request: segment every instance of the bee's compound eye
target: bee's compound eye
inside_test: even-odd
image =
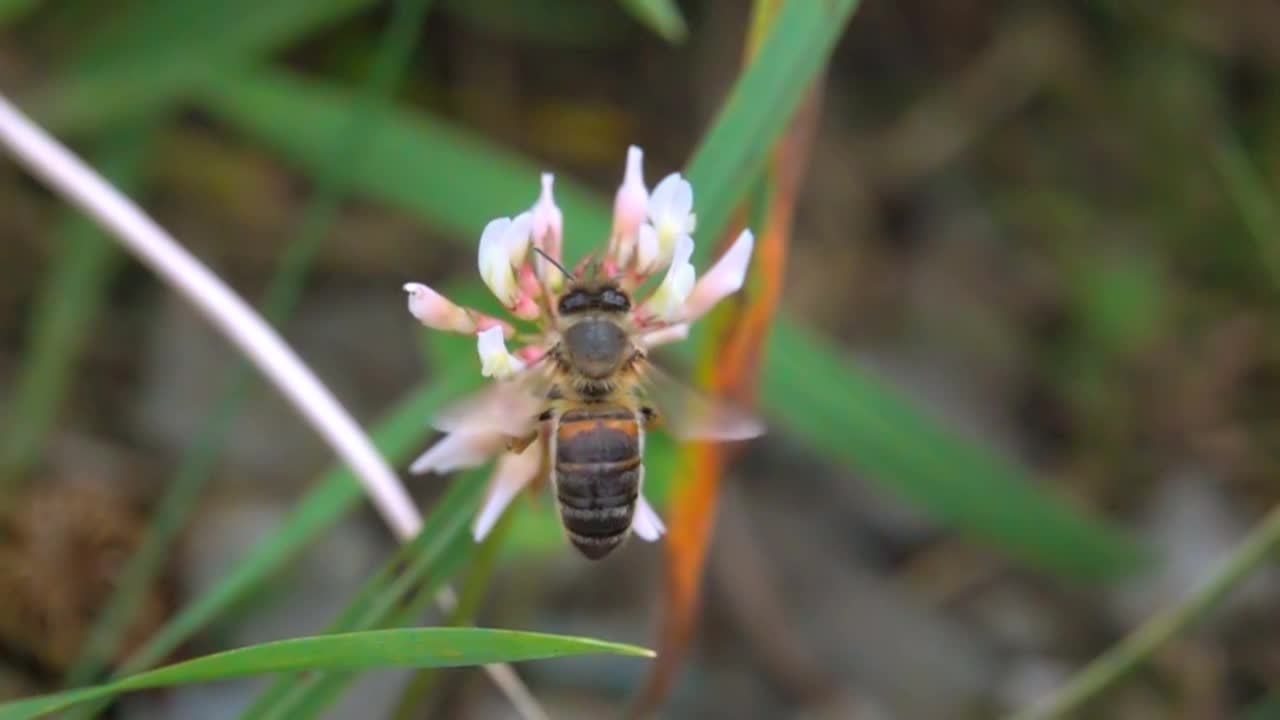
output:
[[[622,311],[624,312],[630,310],[631,306],[630,300],[625,294],[618,290],[612,289],[606,289],[601,293],[600,298],[601,305],[607,309]]]
[[[575,290],[567,294],[560,299],[558,305],[558,310],[561,315],[570,314],[584,310],[590,305],[590,300],[584,292]]]

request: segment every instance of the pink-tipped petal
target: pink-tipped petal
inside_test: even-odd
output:
[[[656,512],[641,495],[638,499],[631,530],[641,539],[650,542],[656,542],[666,531],[665,526]]]
[[[615,196],[613,232],[614,236],[625,237],[633,236],[638,226],[644,219],[647,212],[649,195],[643,179],[643,151],[638,146],[630,146],[628,150],[624,179]]]
[[[542,192],[538,201],[532,210],[532,240],[536,247],[557,262],[561,259],[561,251],[563,227],[563,213],[555,203],[553,195],[554,176],[550,173],[543,173],[541,179]],[[555,265],[539,255],[533,259],[537,280],[551,292],[558,292],[567,280],[562,273]]]
[[[505,447],[505,438],[501,433],[485,432],[469,433],[465,431],[446,435],[420,456],[410,465],[411,474],[425,474],[429,473],[446,474],[455,470],[476,467],[485,463]]]
[[[557,259],[563,228],[563,213],[554,201],[553,191],[554,177],[551,173],[543,173],[541,177],[541,194],[532,211],[532,232],[534,244]]]
[[[739,290],[744,284],[753,248],[754,238],[750,230],[746,228],[709,271],[697,281],[685,304],[682,316],[685,321],[691,322],[704,314],[722,299]]]
[[[477,542],[482,541],[494,527],[513,498],[531,481],[535,478],[540,470],[543,452],[541,441],[537,441],[520,454],[506,453],[499,458],[490,481],[486,496],[473,525],[473,536]]]
[[[424,325],[436,329],[466,334],[470,334],[476,331],[476,324],[468,310],[453,303],[429,287],[419,283],[407,283],[403,287],[408,294],[408,306],[410,313]]]

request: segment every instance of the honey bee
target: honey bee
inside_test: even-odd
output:
[[[509,451],[521,454],[540,437],[546,439],[548,476],[556,498],[561,524],[573,546],[586,558],[597,561],[618,548],[631,533],[653,542],[665,531],[659,518],[643,498],[645,432],[661,424],[678,439],[728,441],[749,439],[763,433],[763,425],[753,417],[681,385],[651,362],[633,320],[631,295],[614,279],[573,280],[554,301],[554,323],[543,355],[510,380],[500,382],[445,411],[437,419],[436,428],[457,432],[502,432]]]

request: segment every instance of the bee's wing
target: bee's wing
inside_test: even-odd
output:
[[[765,430],[764,423],[751,414],[727,402],[714,399],[678,381],[665,371],[649,362],[644,369],[641,387],[646,397],[655,405],[659,415],[659,423],[680,440],[703,440],[726,441],[746,440],[762,435]]]
[[[536,424],[536,418],[545,405],[547,392],[552,382],[545,365],[539,363],[530,366],[511,378],[491,383],[484,388],[445,407],[432,418],[432,426],[439,430],[451,433],[498,433],[513,437],[521,437],[530,432]]]

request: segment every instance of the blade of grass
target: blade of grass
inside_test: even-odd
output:
[[[112,275],[123,257],[109,238],[80,214],[71,212],[60,231],[60,249],[35,306],[30,333],[31,338],[14,382],[13,402],[5,409],[7,430],[0,436],[0,498],[10,497],[41,452],[67,394],[77,362],[87,342]],[[124,131],[106,141],[97,163],[116,184],[129,188],[136,186],[146,151],[149,126],[140,125]]]
[[[124,118],[150,114],[181,99],[195,82],[222,67],[240,63],[284,46],[302,36],[372,5],[372,0],[277,0],[265,3],[254,0],[227,0],[211,3],[204,0],[171,0],[137,3],[121,15],[115,17],[107,30],[96,35],[88,49],[54,72],[52,81],[44,84],[39,94],[24,100],[41,123],[59,132],[79,132],[112,124]]]
[[[10,21],[18,20],[37,6],[39,0],[0,0],[0,25]]]
[[[125,567],[113,593],[101,611],[87,641],[68,674],[66,684],[72,687],[86,683],[100,672],[107,659],[113,655],[149,586],[153,583],[177,537],[204,491],[240,410],[253,387],[252,366],[242,361],[224,380],[215,408],[208,414],[188,452],[183,457],[145,531],[143,542]],[[383,103],[400,81],[430,4],[429,0],[410,0],[398,3],[380,42],[380,47],[363,88],[353,101],[344,125],[336,130],[327,165],[319,175],[316,187],[297,230],[270,281],[261,305],[264,317],[277,326],[292,313],[302,299],[305,279],[323,244],[345,190],[344,169],[360,163],[367,139],[378,132],[370,108]]]
[[[1040,703],[1013,716],[1011,720],[1042,720],[1065,717],[1081,709],[1139,666],[1165,643],[1187,631],[1211,612],[1237,587],[1266,562],[1273,560],[1280,545],[1280,506],[1276,506],[1216,567],[1207,581],[1178,604],[1148,619],[1116,645],[1075,674],[1064,686]]]
[[[281,640],[219,653],[131,676],[106,685],[26,699],[0,705],[0,720],[24,720],[59,710],[74,704],[130,691],[290,671],[351,670],[399,667],[454,667],[489,663],[522,661],[587,654],[611,654],[652,658],[652,652],[639,647],[584,638],[504,630],[472,628],[415,628],[371,631]]]
[[[1109,578],[1137,568],[1143,556],[1126,538],[1037,489],[1025,470],[956,436],[825,341],[808,334],[783,313],[768,348],[786,348],[784,352],[767,352],[762,377],[766,413],[800,442],[838,463],[865,474],[970,535],[992,541],[1031,567],[1077,579]],[[528,207],[535,200],[537,170],[533,165],[470,134],[420,114],[400,109],[384,118],[388,130],[371,144],[367,171],[358,171],[351,179],[354,193],[406,211],[455,233],[470,247],[487,220]],[[341,91],[271,70],[223,74],[200,99],[215,116],[268,144],[305,169],[313,168],[323,147],[315,140],[345,101]],[[738,181],[719,183],[760,140],[717,133],[719,143],[700,145],[694,182],[700,238],[720,238],[728,215],[715,224],[702,211],[704,201],[731,206],[727,188]],[[570,228],[565,239],[569,258],[591,247],[610,230],[607,200],[559,175],[555,192]],[[749,105],[739,111],[787,115],[775,96],[761,96],[762,105]],[[753,68],[769,60],[778,47],[766,41]],[[304,107],[309,121],[304,128],[288,118]],[[1010,498],[993,510],[978,499]],[[952,507],[936,496],[951,500],[964,495],[969,501]],[[1036,532],[1036,541],[1023,547],[1029,528]],[[788,17],[789,3],[778,17],[778,28]],[[1005,527],[987,527],[993,518]]]
[[[1105,580],[1137,567],[1144,555],[1127,544],[1119,534],[1086,518],[1063,502],[1041,492],[1014,464],[964,441],[897,396],[894,391],[822,339],[795,324],[778,323],[768,344],[761,400],[768,416],[776,419],[798,443],[861,472],[951,527],[993,545],[1022,563],[1072,579]],[[808,382],[804,378],[823,378],[823,382]]]
[[[760,233],[745,285],[733,299],[716,308],[704,324],[698,375],[709,394],[747,408],[754,407],[762,347],[770,331],[781,295],[794,210],[818,118],[823,84],[818,78],[810,89],[808,96],[773,149],[771,161],[760,188],[741,210],[760,219],[753,223]],[[652,666],[646,683],[633,706],[632,718],[652,715],[667,697],[685,657],[696,625],[706,560],[719,503],[720,485],[739,446],[710,443],[691,443],[681,450],[675,475],[686,479],[678,487],[670,510],[666,569],[667,583],[659,632],[660,659]],[[775,23],[781,6],[778,0],[758,0],[754,5],[745,61],[748,67]],[[735,240],[735,232],[725,234],[720,246],[725,249]]]
[[[443,623],[448,626],[465,626],[473,623],[489,584],[495,565],[512,523],[513,513],[505,512],[475,553],[461,586],[461,592],[457,605]],[[437,684],[440,674],[428,668],[415,673],[405,687],[391,715],[392,720],[412,720],[419,715],[417,708],[424,704]]]
[[[215,619],[244,600],[267,583],[295,556],[359,505],[363,492],[349,469],[339,466],[325,474],[268,535],[257,541],[242,560],[212,588],[201,595],[180,611],[116,670],[116,678],[147,669],[166,658]],[[373,436],[381,452],[396,462],[402,461],[418,447],[427,432],[424,421],[447,400],[456,396],[454,389],[463,379],[464,375],[453,373],[440,378],[432,386],[415,391],[374,430]]]
[[[677,4],[672,0],[620,0],[621,6],[638,20],[667,41],[676,44],[682,43],[687,39],[688,29],[687,24]]]
[[[395,475],[348,412],[272,328],[232,290],[132,202],[0,96],[0,142],[31,173],[110,230],[117,239],[207,317],[243,353],[248,356],[328,443],[357,473],[379,512],[400,537],[411,535],[421,523],[416,508]]]
[[[369,580],[365,582],[352,600],[325,629],[325,633],[348,632],[381,628],[405,614],[405,610],[420,612],[422,608],[406,607],[419,587],[428,592],[415,594],[429,599],[448,576],[467,559],[473,548],[469,533],[469,524],[483,491],[484,483],[472,471],[455,480],[447,492],[434,506],[419,535],[403,547]],[[331,700],[356,677],[353,673],[300,676],[282,676],[264,690],[242,715],[245,719],[300,718],[308,716],[301,708],[310,704],[313,713],[322,709],[316,699]]]

